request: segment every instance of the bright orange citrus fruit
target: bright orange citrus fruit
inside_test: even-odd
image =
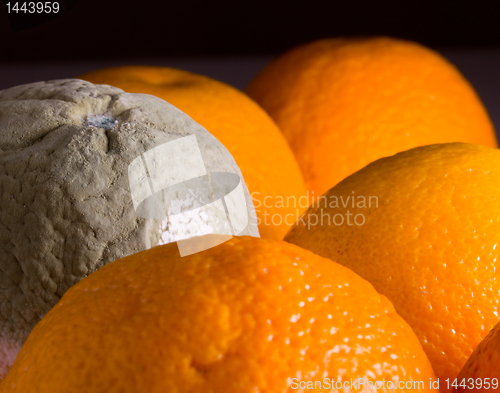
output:
[[[490,392],[500,390],[500,323],[498,323],[488,334],[475,349],[455,380],[449,384],[453,384],[453,392],[461,393],[466,392]]]
[[[318,200],[291,229],[284,239],[333,260],[351,269],[374,285],[375,289],[389,298],[397,311],[411,326],[419,338],[443,386],[445,378],[455,378],[475,347],[498,321],[498,303],[500,299],[500,283],[495,272],[500,268],[500,183],[500,150],[478,145],[457,143],[432,145],[412,149],[374,162],[339,183]]]
[[[242,92],[223,83],[204,76],[181,70],[165,67],[139,66],[123,66],[99,70],[77,77],[98,84],[110,84],[128,92],[150,94],[161,98],[175,106],[187,114],[211,133],[230,151],[239,167],[254,201],[261,236],[277,239],[282,239],[288,229],[308,204],[298,202],[302,196],[305,201],[306,195],[303,177],[295,158],[286,140],[276,125],[264,110]],[[286,203],[287,197],[292,199]]]
[[[457,69],[436,52],[413,42],[381,37],[362,39],[324,39],[293,49],[269,64],[250,84],[246,90],[274,119],[289,142],[302,170],[308,190],[318,197],[343,179],[376,159],[422,145],[451,142],[467,142],[496,147],[497,143],[493,126],[485,109],[475,91]]]
[[[158,246],[108,264],[73,286],[33,330],[0,388],[0,392],[75,393],[246,392],[293,392],[313,382],[318,392],[331,392],[326,383],[349,383],[365,377],[365,384],[388,382],[409,384],[401,392],[430,392],[429,382],[435,379],[431,366],[416,336],[384,296],[378,294],[370,284],[346,268],[286,242],[248,237],[237,237],[206,251],[181,258],[175,245]]]

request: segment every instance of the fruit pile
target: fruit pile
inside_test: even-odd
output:
[[[459,72],[438,54],[415,43],[388,38],[326,39],[293,49],[270,63],[250,84],[245,93],[206,77],[164,67],[126,66],[95,71],[73,80],[0,91],[0,119],[4,124],[0,160],[2,277],[0,332],[0,392],[66,393],[207,392],[413,392],[492,391],[500,386],[500,280],[496,280],[500,262],[500,152],[492,123],[478,96]],[[135,217],[132,205],[118,209],[125,200],[123,170],[134,152],[181,134],[183,128],[195,129],[208,153],[205,165],[219,172],[225,166],[241,172],[255,209],[248,231],[203,251],[182,257],[176,242],[158,243],[158,222]],[[27,189],[42,178],[38,191],[53,197],[67,193],[70,203],[57,210],[58,202],[44,197],[45,205],[28,205],[23,231],[11,223],[20,207],[6,204],[23,199],[14,192]],[[16,231],[27,236],[45,222],[48,237],[61,237],[62,246],[46,241],[33,249],[30,261],[23,261]],[[50,170],[69,167],[61,193],[45,187],[55,177]],[[17,169],[24,156],[49,168],[22,182],[32,163]],[[101,178],[99,167],[88,170],[86,160],[114,169]],[[34,100],[43,118],[36,127],[32,126]],[[71,264],[76,257],[85,259],[85,264]],[[36,255],[45,258],[38,267]]]

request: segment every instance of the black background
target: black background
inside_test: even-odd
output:
[[[386,35],[413,40],[435,49],[500,47],[500,4],[496,1],[480,3],[471,1],[374,1],[367,2],[353,1],[266,2],[210,1],[199,2],[180,0],[176,1],[78,0],[66,0],[65,13],[41,25],[14,32],[15,28],[9,21],[6,5],[0,12],[0,62],[13,62],[43,60],[57,60],[192,57],[258,55],[278,53],[297,45],[323,37],[365,35]]]
[[[372,36],[383,35],[412,40],[437,50],[455,65],[473,85],[487,109],[500,139],[500,0],[483,1],[412,1],[408,0],[264,2],[260,1],[244,2],[232,1],[204,2],[160,0],[56,0],[61,3],[63,12],[57,15],[29,18],[22,15],[9,19],[5,4],[0,11],[0,90],[21,84],[53,79],[72,78],[97,69],[124,64],[142,64],[174,67],[205,75],[239,88],[243,89],[263,67],[277,55],[297,45],[328,37]]]

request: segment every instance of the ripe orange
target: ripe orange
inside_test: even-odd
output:
[[[497,147],[493,126],[483,105],[473,89],[456,68],[437,53],[416,43],[390,38],[363,39],[325,39],[293,49],[269,64],[250,84],[246,90],[274,119],[289,142],[302,170],[308,190],[319,196],[343,179],[376,159],[422,145],[450,142],[467,142]]]
[[[303,178],[295,158],[287,142],[278,128],[265,111],[243,93],[223,83],[201,75],[166,67],[138,66],[123,66],[104,69],[85,74],[78,77],[96,84],[109,84],[128,92],[150,94],[161,98],[175,106],[187,114],[211,133],[230,151],[238,165],[254,201],[261,236],[277,239],[282,239],[288,229],[308,204],[298,204],[299,198],[305,199],[306,192]],[[297,203],[279,203],[289,197]]]
[[[500,387],[500,322],[488,334],[475,349],[460,372],[456,380],[452,382],[454,385],[453,392],[463,393],[464,392],[485,392],[498,391]]]
[[[370,381],[388,381],[409,383],[412,387],[400,391],[430,391],[429,382],[435,378],[430,364],[412,330],[394,310],[390,302],[376,292],[370,284],[346,268],[286,242],[248,237],[237,237],[204,252],[180,258],[175,245],[158,246],[108,264],[73,286],[33,330],[0,388],[0,392],[74,393],[183,392],[294,392],[302,383],[330,380],[343,382],[365,377]],[[413,388],[413,382],[424,381],[424,386]],[[331,391],[317,388],[318,392]]]
[[[397,311],[415,331],[442,385],[445,378],[455,378],[474,348],[498,321],[498,303],[500,299],[500,283],[495,272],[500,268],[500,212],[500,150],[478,145],[457,143],[432,145],[412,149],[374,162],[339,183],[318,200],[291,229],[284,239],[333,260],[351,269],[374,285],[375,289],[389,298]]]

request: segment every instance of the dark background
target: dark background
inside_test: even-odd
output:
[[[438,51],[455,64],[476,89],[488,110],[497,130],[500,130],[500,5],[498,1],[480,2],[391,0],[387,1],[307,1],[269,2],[159,0],[155,1],[133,0],[60,0],[63,12],[54,18],[46,16],[38,20],[29,20],[21,14],[9,21],[5,4],[0,11],[0,90],[16,85],[35,81],[74,77],[92,70],[122,64],[146,64],[176,67],[206,75],[242,89],[273,57],[297,45],[325,37],[384,35],[416,41]]]
[[[184,57],[258,55],[278,53],[298,44],[329,36],[387,35],[414,40],[436,49],[462,47],[483,47],[500,46],[500,5],[498,1],[481,2],[392,0],[388,1],[303,1],[275,2],[208,1],[198,2],[182,0],[135,1],[119,0],[63,0],[66,13],[42,25],[14,33],[8,19],[6,5],[0,13],[0,55],[2,61],[100,59],[155,57]]]

